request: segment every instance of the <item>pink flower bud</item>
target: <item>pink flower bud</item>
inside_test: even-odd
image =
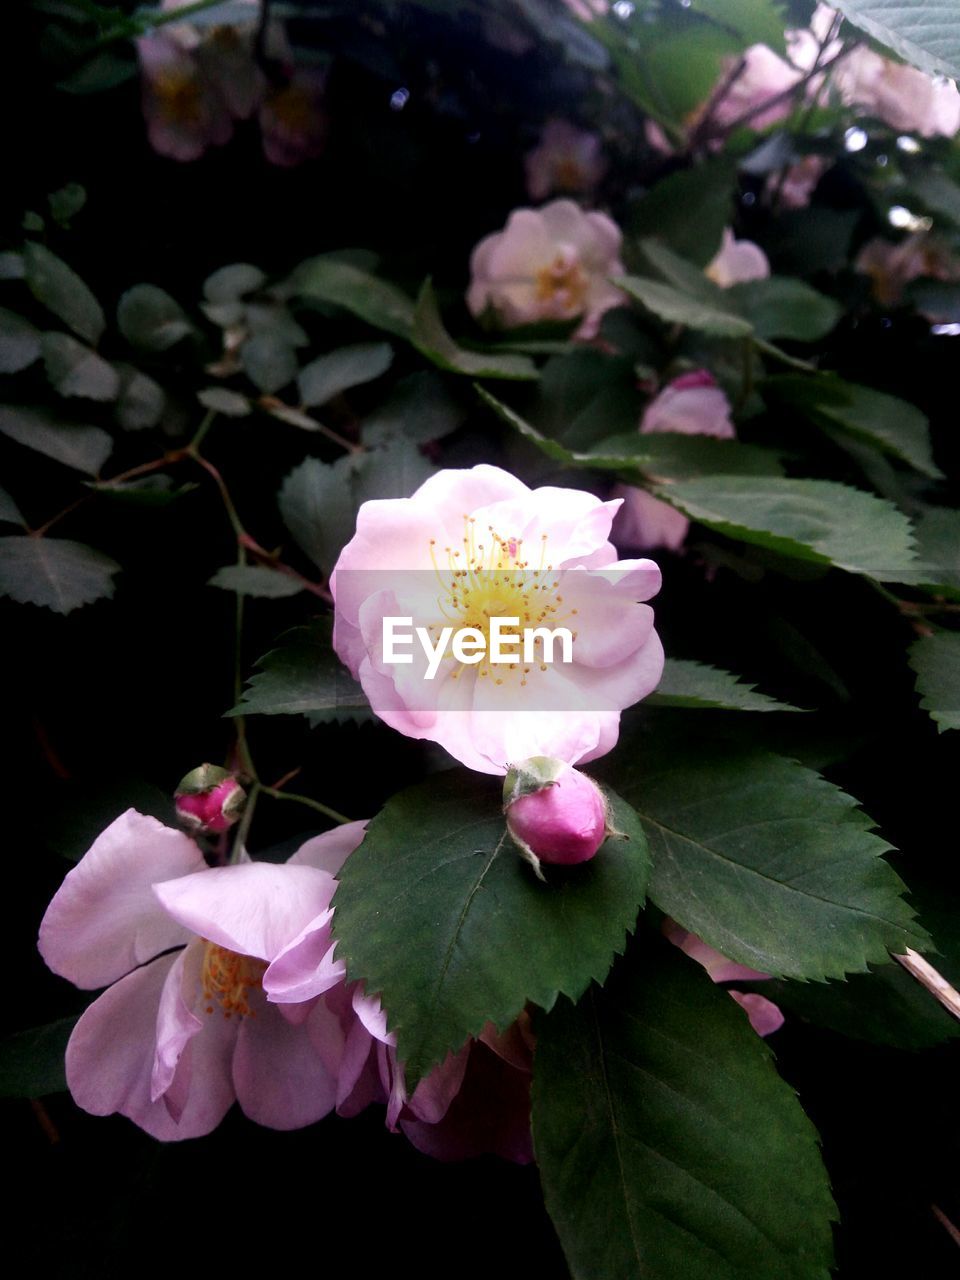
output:
[[[562,760],[541,756],[528,759],[509,769],[504,784],[504,802],[508,829],[514,841],[535,862],[569,865],[587,861],[595,855],[608,834],[606,805],[601,791],[591,779]]]
[[[225,831],[238,820],[244,808],[246,795],[233,776],[224,769],[205,763],[189,773],[180,781],[175,793],[176,810],[181,821],[189,830],[200,833],[217,833]]]

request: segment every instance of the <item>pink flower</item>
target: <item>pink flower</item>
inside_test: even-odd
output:
[[[260,120],[265,158],[271,163],[283,167],[291,167],[321,154],[326,141],[328,123],[324,105],[325,76],[321,71],[294,71],[286,85],[272,87],[266,94],[260,113]]]
[[[708,278],[723,289],[735,284],[768,277],[770,273],[769,262],[763,250],[753,242],[745,239],[737,241],[731,228],[727,227],[724,231],[720,249],[704,270]]]
[[[582,338],[594,337],[603,313],[625,301],[622,292],[608,282],[608,277],[625,271],[620,260],[622,237],[619,228],[603,213],[582,211],[574,202],[562,198],[537,209],[517,209],[510,216],[504,230],[481,239],[471,255],[471,282],[467,294],[467,306],[478,318],[490,309],[502,327],[510,328],[546,321],[582,320],[575,336]]]
[[[789,116],[793,104],[790,96],[784,96],[800,82],[801,73],[763,44],[756,44],[749,47],[742,56],[744,61],[743,69],[733,80],[729,88],[717,101],[711,112],[711,123],[722,130],[730,128],[751,112],[745,126],[757,130],[766,129]],[[741,59],[732,58],[725,61],[720,84],[732,74]]]
[[[912,281],[919,278],[930,278],[945,281],[960,280],[960,264],[945,244],[927,233],[914,233],[896,244],[879,237],[873,239],[864,246],[854,263],[855,269],[871,278],[873,295],[877,302],[886,307],[896,306],[901,302],[905,288]],[[926,317],[935,323],[940,317],[925,311]]]
[[[587,861],[596,854],[607,835],[606,803],[600,790],[590,778],[564,762],[542,757],[520,762],[509,770],[504,785],[505,812],[510,836],[536,863],[571,865]]]
[[[766,189],[768,196],[775,196],[780,205],[788,209],[799,209],[807,207],[814,191],[824,173],[831,163],[826,157],[809,153],[788,167],[785,174],[781,176],[779,172],[772,173],[767,180]]]
[[[387,1030],[387,1020],[378,998],[364,996],[355,988],[352,1005],[370,1038],[360,1050],[365,1057],[357,1077],[362,1100],[386,1102],[386,1126],[403,1132],[418,1149],[442,1161],[459,1160],[483,1154],[496,1154],[518,1163],[529,1163],[533,1158],[530,1124],[530,1093],[534,1040],[525,1011],[502,1035],[489,1023],[478,1039],[470,1039],[455,1053],[450,1053],[409,1093],[396,1053],[396,1036]]]
[[[660,570],[649,560],[618,561],[608,537],[618,502],[603,502],[585,491],[548,487],[533,490],[499,467],[480,465],[468,470],[443,470],[430,477],[410,498],[368,501],[359,509],[356,534],[342,551],[330,581],[336,604],[333,641],[337,654],[360,682],[377,716],[405,735],[437,742],[469,768],[501,775],[511,762],[535,755],[552,755],[572,764],[597,758],[611,749],[618,738],[620,711],[653,691],[662,673],[663,654],[647,601],[660,589]],[[490,663],[493,619],[521,618],[520,627],[565,627],[572,633],[571,660]],[[391,661],[385,637],[387,619],[411,619],[405,663]],[[461,661],[450,644],[451,634],[469,626],[480,632],[479,651]],[[428,657],[423,636],[440,657]]]
[[[545,124],[538,146],[526,154],[525,161],[527,193],[533,201],[541,201],[554,191],[583,193],[592,190],[602,178],[606,168],[598,134],[582,130],[565,120],[553,119]]]
[[[730,406],[725,394],[706,370],[699,370],[676,378],[649,403],[640,423],[640,434],[663,432],[707,435],[722,439],[733,439],[735,432],[730,416]],[[645,490],[619,485],[614,494],[624,499],[614,527],[614,538],[620,546],[648,549],[661,546],[676,551],[684,544],[689,528],[689,520],[678,511]]]
[[[750,982],[769,979],[770,975],[733,962],[709,946],[695,934],[685,931],[671,919],[664,923],[664,932],[669,941],[678,947],[703,967],[715,983],[724,983],[737,981]],[[784,1017],[777,1005],[757,993],[744,993],[732,990],[728,993],[745,1011],[754,1030],[761,1036],[770,1035],[783,1025]]]
[[[960,129],[960,94],[952,80],[935,79],[916,69],[886,58],[862,46],[842,60],[833,73],[833,81],[845,105],[857,107],[864,114],[875,116],[897,130],[929,137],[941,135],[951,137]]]
[[[66,1057],[67,1082],[76,1103],[96,1115],[123,1113],[158,1139],[172,1140],[203,1135],[215,1128],[235,1099],[249,1118],[271,1128],[288,1129],[310,1124],[331,1110],[338,1100],[338,1079],[353,1018],[343,1006],[343,966],[334,959],[329,926],[336,871],[361,838],[364,824],[353,823],[310,840],[283,865],[249,861],[210,869],[191,838],[131,809],[106,829],[64,881],[49,906],[40,927],[39,948],[50,969],[85,989],[108,988],[82,1015],[70,1039]],[[267,1001],[278,995],[286,1001],[282,1008]]]
[[[140,38],[137,42],[142,71],[142,102],[151,146],[160,154],[179,161],[196,160],[210,145],[223,145],[231,139],[233,129],[230,113],[220,94],[201,69],[193,54],[165,31]]]

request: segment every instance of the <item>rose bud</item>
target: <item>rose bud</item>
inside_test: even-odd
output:
[[[595,855],[608,834],[606,802],[598,786],[588,777],[564,761],[546,756],[535,756],[511,767],[505,777],[503,796],[508,830],[513,839],[537,870],[539,862],[568,865],[585,862]]]
[[[247,796],[234,777],[226,770],[210,764],[204,764],[189,772],[180,782],[175,793],[176,810],[183,825],[195,833],[219,833],[225,831],[240,818]]]

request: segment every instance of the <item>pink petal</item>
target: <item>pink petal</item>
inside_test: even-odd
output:
[[[759,994],[730,991],[729,994],[745,1011],[755,1032],[764,1037],[778,1030],[784,1023],[784,1016],[778,1006]]]
[[[54,972],[89,990],[107,985],[159,953],[189,941],[185,929],[165,913],[151,890],[156,881],[198,873],[205,865],[198,846],[184,834],[130,808],[101,834],[74,869],[69,872],[47,909],[40,927],[38,945],[45,962]]]
[[[287,865],[307,865],[326,872],[335,877],[339,872],[347,858],[362,841],[368,820],[362,820],[341,825],[309,840],[298,849],[288,860]]]
[[[242,1018],[233,1063],[233,1079],[238,1101],[247,1118],[270,1128],[287,1131],[312,1124],[333,1109],[336,1101],[336,1077],[329,1070],[311,1040],[306,1024],[300,1028],[292,1026],[264,1000],[254,998],[255,1016]]]
[[[155,885],[154,892],[167,911],[189,931],[237,953],[272,961],[307,925],[328,908],[336,884],[331,876],[310,866],[253,862],[216,868]]]
[[[263,989],[269,1001],[282,1004],[300,1004],[321,994],[343,980],[347,969],[342,961],[334,959],[335,943],[332,937],[330,925],[334,912],[329,908],[314,919],[276,956],[263,975]]]
[[[231,1105],[234,1095],[226,1067],[236,1027],[220,1019],[222,1027],[210,1027],[189,1043],[177,1072],[184,1071],[193,1086],[185,1091],[178,1124],[163,1100],[151,1101],[151,1083],[156,1041],[156,1020],[162,989],[178,957],[165,955],[116,982],[86,1010],[73,1032],[66,1053],[66,1080],[76,1103],[96,1116],[120,1112],[158,1139],[173,1140],[199,1136],[213,1131]]]

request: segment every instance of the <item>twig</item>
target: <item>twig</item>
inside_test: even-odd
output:
[[[899,954],[894,957],[917,981],[955,1017],[960,1018],[960,994],[927,960],[912,949],[908,949],[904,954]]]

